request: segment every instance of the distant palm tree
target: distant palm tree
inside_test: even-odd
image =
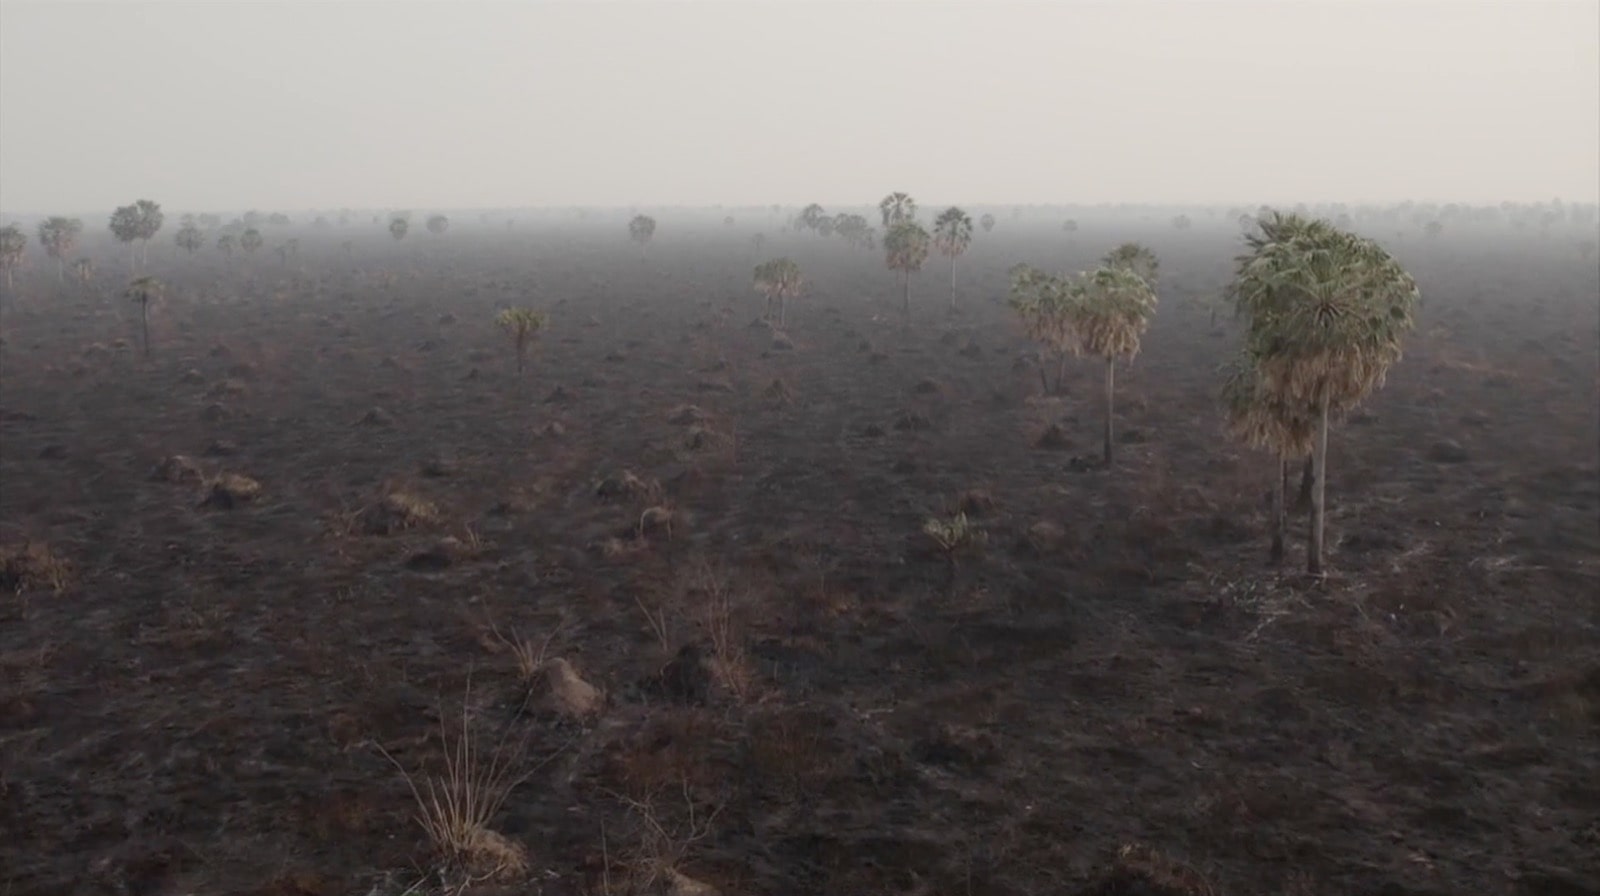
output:
[[[1123,268],[1137,274],[1154,290],[1158,285],[1159,262],[1153,251],[1139,243],[1131,242],[1119,245],[1102,258],[1102,265]]]
[[[230,258],[237,245],[237,240],[232,234],[224,233],[217,238],[216,247],[226,258]]]
[[[1106,374],[1105,395],[1104,461],[1109,467],[1114,459],[1114,389],[1116,360],[1121,357],[1131,360],[1139,351],[1140,339],[1155,311],[1157,299],[1153,290],[1144,279],[1126,267],[1103,267],[1084,276],[1074,293],[1071,309],[1076,353],[1104,358]]]
[[[854,248],[866,247],[871,249],[871,238],[872,230],[867,218],[858,214],[842,214],[835,217],[834,232],[841,236],[849,247]]]
[[[240,235],[239,242],[239,246],[248,254],[252,255],[264,245],[264,238],[258,229],[251,228],[246,230]]]
[[[124,295],[138,304],[141,311],[142,337],[144,354],[148,356],[151,350],[148,324],[149,307],[154,302],[158,302],[164,293],[165,287],[161,281],[149,276],[141,276],[131,281]]]
[[[45,219],[38,226],[38,238],[48,255],[57,261],[58,269],[58,282],[64,281],[66,257],[76,245],[83,228],[82,220],[57,216]]]
[[[1070,233],[1075,233],[1079,228],[1078,222],[1074,219],[1067,219],[1062,226],[1063,231]]]
[[[175,240],[178,246],[192,255],[196,251],[201,248],[204,242],[204,236],[197,226],[191,224],[187,224],[180,227],[175,236]]]
[[[159,204],[150,200],[141,199],[131,205],[115,208],[110,220],[110,229],[118,240],[129,244],[132,255],[129,266],[136,270],[141,262],[140,253],[133,252],[133,243],[137,240],[142,242],[143,256],[142,261],[147,263],[148,243],[160,229],[164,221],[164,215]]]
[[[1232,290],[1237,310],[1246,323],[1246,345],[1268,399],[1315,421],[1308,571],[1320,575],[1324,568],[1326,462],[1330,416],[1353,408],[1383,383],[1389,367],[1400,359],[1403,338],[1412,328],[1420,293],[1412,276],[1378,244],[1323,221],[1269,211],[1256,221],[1260,230],[1246,238],[1250,253],[1240,258]]]
[[[404,239],[408,233],[409,229],[409,221],[403,217],[395,217],[390,222],[388,226],[388,230],[393,239],[397,241]]]
[[[761,263],[754,270],[754,284],[757,291],[762,293],[767,299],[766,316],[771,319],[773,307],[777,309],[776,322],[780,330],[785,324],[787,300],[798,296],[804,283],[798,264],[786,257]]]
[[[1039,376],[1045,393],[1060,392],[1063,383],[1067,358],[1073,348],[1075,337],[1073,326],[1073,297],[1070,283],[1025,264],[1018,264],[1011,269],[1010,305],[1018,314],[1028,337],[1044,346],[1055,358],[1056,382],[1053,388],[1048,380],[1045,363],[1039,364]]]
[[[929,253],[930,236],[924,228],[910,219],[903,219],[888,230],[883,241],[886,254],[886,264],[888,268],[901,274],[904,312],[909,315],[909,275],[920,270]]]
[[[996,220],[993,214],[985,213],[980,219],[979,223],[985,233],[991,232],[996,224]]]
[[[827,217],[822,206],[815,203],[806,206],[800,213],[796,220],[796,227],[814,232],[819,232],[822,220]]]
[[[525,308],[506,308],[497,315],[496,323],[512,337],[515,353],[517,374],[524,372],[527,351],[532,339],[545,328],[547,320],[544,314],[534,310]]]
[[[898,223],[914,221],[917,209],[916,203],[912,197],[903,192],[893,192],[884,197],[879,204],[879,208],[883,225],[887,229]]]
[[[425,227],[431,234],[438,235],[442,235],[448,230],[450,222],[446,216],[442,215],[433,215],[427,219]]]
[[[4,272],[6,285],[9,290],[14,285],[13,272],[22,262],[26,248],[27,235],[17,225],[8,225],[0,229],[0,267]]]
[[[955,271],[956,259],[968,249],[973,233],[972,219],[959,207],[950,207],[936,218],[933,234],[933,240],[940,253],[950,258],[950,301],[952,310],[956,309],[956,292]]]
[[[758,232],[751,236],[751,243],[754,255],[759,255],[763,248],[766,240],[764,233]]]
[[[631,239],[640,245],[641,258],[643,257],[646,246],[653,237],[656,227],[656,220],[652,217],[640,214],[635,216],[629,223],[629,234]]]

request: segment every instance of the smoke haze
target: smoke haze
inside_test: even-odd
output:
[[[171,209],[350,207],[456,208],[549,205],[856,203],[902,188],[931,203],[1486,200],[1600,199],[1600,4],[1593,2],[1063,2],[1054,4],[841,2],[335,3],[8,2],[0,4],[0,206],[10,212],[93,212],[149,196]]]

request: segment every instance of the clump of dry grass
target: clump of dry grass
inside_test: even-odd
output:
[[[358,513],[359,527],[369,535],[386,535],[436,523],[441,518],[436,505],[412,493],[401,490],[387,492],[378,502],[362,509]]]
[[[19,544],[0,545],[0,590],[22,593],[37,590],[49,590],[58,594],[64,590],[69,580],[69,566],[44,543],[32,541],[25,541]]]
[[[666,820],[654,794],[638,799],[613,794],[627,809],[635,841],[634,846],[622,855],[621,864],[627,873],[621,890],[615,887],[610,877],[611,861],[606,835],[602,829],[602,845],[605,852],[602,894],[665,892],[677,896],[709,896],[718,892],[715,888],[694,879],[680,870],[694,846],[709,836],[722,807],[717,805],[708,812],[698,809],[685,778],[681,785],[684,808],[682,820],[674,824]]]
[[[983,529],[971,520],[965,512],[959,512],[946,519],[931,517],[924,521],[922,531],[933,543],[948,562],[954,564],[960,555],[977,553],[987,541],[987,536]]]
[[[719,568],[703,563],[693,568],[688,578],[686,596],[692,598],[697,617],[711,644],[710,667],[714,677],[726,692],[742,703],[752,699],[757,695],[758,682],[744,645],[743,630],[735,597],[735,589],[727,573]]]
[[[459,730],[454,732],[441,706],[440,737],[444,749],[443,768],[439,773],[412,775],[382,746],[378,749],[401,773],[417,804],[416,821],[424,831],[446,874],[464,876],[468,881],[513,880],[527,873],[529,866],[527,848],[494,831],[490,824],[513,790],[529,778],[537,767],[521,771],[516,766],[526,744],[508,745],[503,742],[486,751],[470,730],[468,706],[464,697]]]
[[[258,498],[262,490],[260,483],[253,479],[239,474],[223,473],[211,480],[207,495],[203,502],[204,506],[228,509],[253,501]]]

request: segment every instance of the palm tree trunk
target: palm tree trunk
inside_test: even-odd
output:
[[[1273,524],[1271,546],[1271,561],[1274,566],[1281,566],[1285,556],[1286,514],[1285,502],[1289,469],[1288,460],[1280,456],[1274,480],[1272,499]]]
[[[903,311],[908,317],[910,312],[909,301],[909,271],[902,271],[903,303]]]
[[[1324,570],[1326,457],[1329,422],[1329,399],[1325,393],[1320,402],[1317,433],[1313,452],[1313,476],[1311,510],[1311,529],[1308,547],[1308,572],[1319,576]]]
[[[1309,507],[1312,496],[1312,487],[1316,478],[1313,469],[1313,458],[1309,456],[1304,459],[1299,487],[1296,500],[1296,509],[1305,509]]]
[[[786,300],[781,294],[778,299],[778,327],[781,331],[785,325]]]
[[[58,284],[64,284],[64,274],[65,262],[64,255],[60,256],[57,256],[58,268]]]
[[[150,341],[148,325],[148,300],[141,302],[142,341],[145,357],[150,356]]]
[[[956,255],[951,255],[950,278],[950,307],[952,312],[956,310]]]
[[[1115,357],[1106,357],[1104,452],[1104,458],[1107,468],[1112,464],[1114,457],[1114,379]]]
[[[1062,394],[1064,391],[1064,375],[1068,357],[1067,352],[1064,350],[1058,353],[1058,357],[1056,382],[1054,394]]]

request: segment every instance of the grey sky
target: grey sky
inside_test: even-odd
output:
[[[458,207],[585,204],[864,203],[901,188],[928,202],[1511,200],[1600,198],[1600,4],[1594,0],[1481,2],[1137,0],[1037,3],[777,2],[351,3],[2,1],[0,5],[0,207],[12,212],[97,211],[147,196],[171,208]]]

